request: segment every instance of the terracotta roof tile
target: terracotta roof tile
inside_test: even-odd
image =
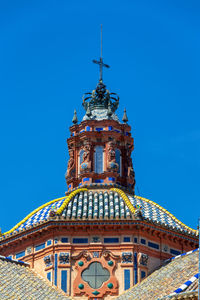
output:
[[[193,276],[198,273],[198,259],[199,251],[196,251],[188,255],[182,256],[178,258],[171,261],[171,262],[157,270],[150,275],[144,280],[139,284],[136,285],[120,296],[116,299],[122,300],[126,299],[139,300],[150,300],[148,299],[154,300],[161,299],[162,297],[170,295],[172,293]]]
[[[0,299],[9,299],[9,300],[13,299],[18,300],[18,299],[23,300],[29,299],[30,300],[34,299],[34,300],[38,299],[43,300],[57,299],[62,300],[66,299],[70,299],[55,287],[51,286],[51,284],[41,277],[28,267],[23,264],[17,263],[18,262],[9,261],[6,259],[0,258]]]

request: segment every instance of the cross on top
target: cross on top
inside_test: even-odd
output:
[[[102,54],[102,24],[101,26],[101,54],[100,59],[99,61],[95,60],[93,60],[93,63],[98,64],[100,68],[100,76],[99,81],[102,81],[103,77],[102,79],[103,67],[110,68],[110,66],[106,64],[104,64]]]

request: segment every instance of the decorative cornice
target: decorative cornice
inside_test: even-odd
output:
[[[198,241],[198,239],[195,235],[193,239],[191,236],[182,233],[177,230],[173,230],[168,227],[170,226],[165,226],[166,229],[158,227],[154,226],[152,222],[145,223],[144,221],[132,220],[122,220],[116,221],[104,220],[100,221],[96,220],[75,221],[77,220],[72,221],[68,221],[67,222],[65,218],[58,217],[59,219],[60,220],[56,219],[55,220],[49,219],[40,223],[40,224],[33,226],[33,229],[22,230],[14,235],[4,236],[0,238],[0,246],[16,240],[23,237],[36,232],[40,232],[42,230],[52,226],[55,228],[57,226],[91,226],[106,226],[110,225],[112,226],[133,225],[143,226],[163,233],[172,235],[172,236],[180,238],[195,243],[199,242]],[[166,230],[169,229],[168,231]]]

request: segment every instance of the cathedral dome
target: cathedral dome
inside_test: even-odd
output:
[[[90,222],[95,221],[119,221],[124,222],[131,221],[134,223],[143,222],[149,227],[151,223],[158,226],[189,235],[197,235],[197,231],[185,225],[169,212],[161,206],[150,200],[142,197],[131,194],[117,186],[109,188],[100,184],[96,184],[92,187],[87,185],[83,188],[77,188],[70,192],[64,197],[50,201],[36,209],[4,235],[12,235],[49,221],[64,220],[68,222],[72,221],[76,221],[78,222],[86,220]]]

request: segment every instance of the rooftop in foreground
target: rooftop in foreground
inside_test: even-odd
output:
[[[149,276],[140,283],[131,288],[123,294],[115,299],[122,300],[150,300],[185,299],[196,299],[197,293],[198,279],[198,259],[199,251],[191,251],[185,255],[181,255],[175,259],[155,271]]]
[[[0,259],[0,299],[9,299],[7,300],[15,299],[19,299],[23,300],[30,299],[38,299],[42,300],[42,299],[46,300],[55,299],[63,300],[70,299],[69,297],[65,296],[63,292],[54,286],[53,286],[43,278],[25,264],[21,262],[10,260],[1,256]]]

